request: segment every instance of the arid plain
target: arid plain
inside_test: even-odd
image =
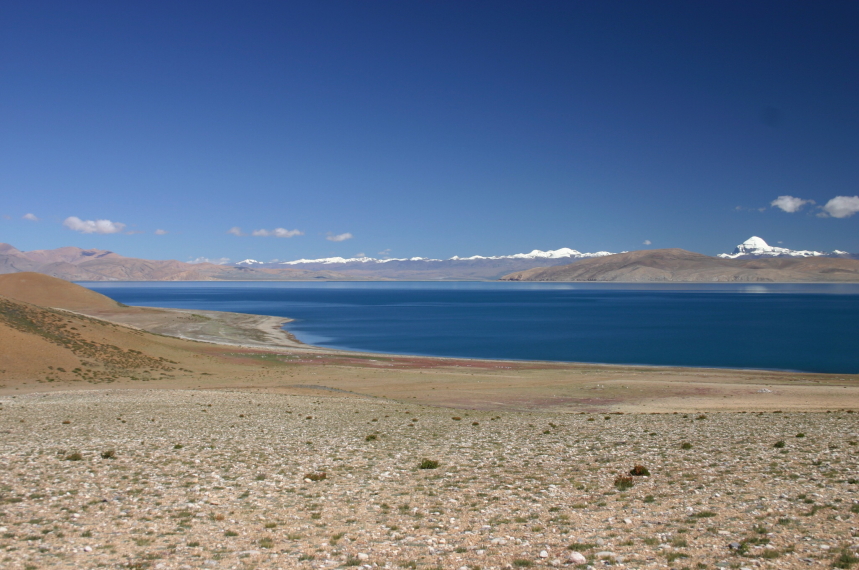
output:
[[[650,567],[656,568],[849,567],[859,558],[859,380],[856,376],[725,370],[579,365],[402,357],[329,351],[303,345],[281,330],[284,318],[126,307],[81,287],[34,273],[0,275],[0,564],[5,568],[332,568],[352,566],[420,568],[494,568],[539,566]],[[630,474],[638,464],[650,475]]]

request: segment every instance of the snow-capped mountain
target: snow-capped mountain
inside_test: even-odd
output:
[[[535,249],[529,253],[522,253],[510,255],[494,256],[484,256],[476,255],[468,257],[454,256],[445,261],[505,260],[510,259],[534,260],[543,259],[577,259],[608,256],[612,252],[602,251],[591,253],[583,253],[567,247],[555,250],[545,251]],[[446,260],[419,257],[405,258],[377,258],[367,257],[353,258],[331,257],[332,258],[309,259],[302,259],[280,263],[284,265],[319,264],[381,263],[402,262],[412,261],[441,262]]]
[[[266,263],[252,259],[247,259],[242,261],[235,263],[235,265],[240,266],[244,266],[263,265]]]
[[[538,267],[572,263],[582,259],[613,255],[605,250],[587,254],[567,247],[554,250],[544,251],[535,249],[529,253],[520,253],[508,255],[488,256],[475,255],[468,257],[455,256],[448,259],[437,259],[421,257],[399,258],[376,258],[364,256],[348,258],[334,257],[263,263],[252,259],[237,263],[239,267],[253,267],[267,270],[290,268],[314,271],[333,270],[339,273],[363,279],[495,279],[508,273]]]
[[[806,250],[792,250],[787,248],[771,246],[766,243],[762,238],[756,236],[752,236],[744,242],[736,247],[731,254],[725,253],[719,254],[718,257],[728,259],[735,259],[745,257],[828,257],[851,256],[846,252],[836,250],[830,253]]]
[[[601,251],[592,253],[584,253],[568,248],[563,248],[556,250],[544,251],[535,249],[529,253],[523,253],[504,256],[494,256],[486,257],[477,255],[464,258],[457,256],[450,258],[450,261],[487,259],[491,260],[508,259],[577,259],[613,255],[613,253],[605,251]]]
[[[410,261],[440,261],[442,260],[419,257],[405,258],[384,258],[380,259],[368,257],[353,258],[331,257],[330,258],[308,259],[302,259],[284,262],[279,262],[282,265],[317,264],[338,264],[361,263],[384,263]]]

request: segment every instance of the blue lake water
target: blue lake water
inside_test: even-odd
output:
[[[99,283],[81,284],[129,305],[215,310],[281,316],[297,319],[285,327],[306,343],[335,348],[386,353],[521,360],[772,369],[859,374],[859,285],[729,285],[656,285],[521,283],[362,283],[358,282],[290,283]]]

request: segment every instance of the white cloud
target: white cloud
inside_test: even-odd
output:
[[[216,258],[212,259],[204,257],[199,257],[188,262],[189,263],[193,264],[210,263],[218,265],[223,265],[229,263],[230,259],[225,257],[221,258]]]
[[[354,237],[352,234],[347,232],[342,234],[336,235],[331,235],[329,234],[326,238],[327,240],[335,242],[340,242],[348,240]]]
[[[822,216],[828,215],[835,218],[844,218],[849,217],[859,212],[859,196],[838,196],[828,201],[822,208],[826,213]]]
[[[802,209],[807,204],[815,204],[814,200],[806,200],[788,195],[782,195],[770,203],[771,207],[776,207],[788,213],[794,213]]]
[[[365,252],[359,252],[354,255],[354,257],[359,258],[367,257]]]
[[[289,230],[282,228],[277,228],[273,230],[265,230],[267,229],[254,230],[252,233],[253,236],[264,237],[269,237],[271,236],[281,238],[289,238],[304,235],[304,232],[296,229],[294,230]]]
[[[230,234],[240,237],[246,235],[241,231],[240,227],[235,226],[237,227],[233,227],[226,232]]]
[[[108,220],[82,220],[76,216],[67,217],[63,224],[64,226],[72,230],[87,234],[93,233],[106,234],[119,233],[125,228],[125,224]]]
[[[378,252],[378,255],[384,256],[388,256],[390,255],[392,250],[389,248]]]
[[[643,245],[650,245],[652,244],[651,240],[645,240],[643,243]]]
[[[22,219],[36,222],[40,221],[38,217],[31,213],[28,213],[23,216],[22,215]]]
[[[167,230],[160,229],[156,229],[154,233],[156,234],[154,235],[165,235],[169,233]]]

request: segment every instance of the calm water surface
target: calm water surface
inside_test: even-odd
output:
[[[81,284],[130,305],[226,311],[282,316],[297,319],[285,327],[304,342],[326,347],[400,354],[487,358],[662,365],[778,369],[839,373],[859,373],[859,285],[678,285],[463,283],[97,283]]]

